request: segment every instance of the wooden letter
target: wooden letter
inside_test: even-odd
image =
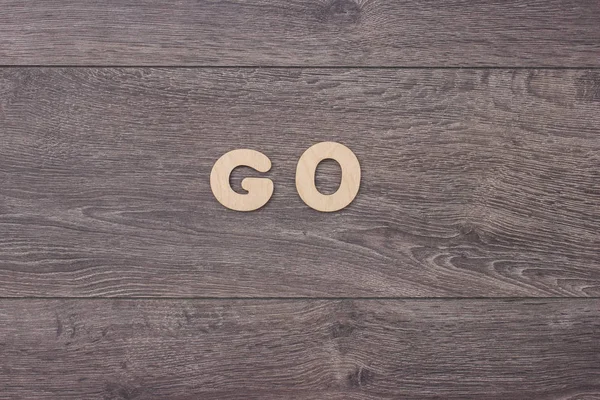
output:
[[[246,178],[242,180],[241,187],[249,192],[246,194],[240,194],[234,191],[231,187],[229,181],[232,170],[239,166],[248,166],[262,172],[266,172],[270,170],[271,166],[271,162],[268,157],[258,151],[247,149],[238,149],[229,152],[220,157],[214,165],[211,172],[210,179],[211,189],[216,199],[224,206],[230,209],[241,211],[250,211],[255,210],[263,206],[268,202],[272,195],[274,188],[273,182],[267,178]]]
[[[350,204],[358,193],[360,185],[361,174],[359,161],[351,150],[342,144],[333,142],[322,142],[314,145],[305,151],[299,160],[296,171],[296,185],[298,193],[304,202],[313,209],[324,212],[331,212],[339,210]],[[340,185],[337,191],[333,194],[329,195],[325,195],[319,192],[315,184],[315,174],[317,165],[325,159],[332,159],[336,161],[340,164],[342,171],[342,176]]]

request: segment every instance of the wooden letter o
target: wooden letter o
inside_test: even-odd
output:
[[[247,166],[255,169],[261,172],[268,172],[271,167],[271,161],[267,156],[257,151],[248,149],[237,149],[229,152],[220,157],[214,165],[211,172],[210,179],[211,189],[216,199],[224,206],[230,209],[241,211],[250,211],[255,210],[263,206],[268,202],[272,195],[274,188],[273,182],[267,178],[246,178],[242,180],[241,187],[249,192],[246,194],[240,194],[234,191],[231,187],[229,181],[232,170],[239,166]]]
[[[296,171],[296,184],[297,190],[301,198],[307,205],[316,210],[324,212],[332,212],[342,209],[351,203],[359,191],[361,175],[360,164],[354,153],[347,147],[339,143],[331,142],[322,142],[314,145],[305,151],[299,160]],[[319,192],[315,184],[315,174],[318,164],[325,159],[332,159],[338,162],[342,170],[342,176],[340,185],[337,191],[330,195],[325,195]]]

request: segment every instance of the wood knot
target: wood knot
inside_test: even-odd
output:
[[[139,387],[131,386],[127,384],[117,383],[107,383],[105,390],[106,394],[105,398],[113,399],[118,400],[132,400],[144,397],[144,390]]]
[[[484,244],[486,243],[484,239],[483,234],[476,226],[469,224],[464,224],[459,227],[459,235],[455,241],[460,243],[477,244]]]
[[[339,321],[334,323],[331,329],[331,334],[333,338],[337,338],[346,337],[350,336],[355,329],[355,327],[353,324],[345,322],[339,322]]]
[[[353,371],[349,373],[347,377],[348,383],[351,388],[356,388],[364,386],[373,380],[375,375],[372,371],[367,368],[360,366]]]
[[[361,11],[361,7],[357,2],[350,0],[332,0],[323,4],[320,8],[317,17],[320,21],[324,21],[340,23],[357,23],[360,19]]]
[[[577,90],[576,97],[579,100],[595,102],[600,102],[600,73],[590,71],[586,73],[580,77],[576,80],[576,86]]]

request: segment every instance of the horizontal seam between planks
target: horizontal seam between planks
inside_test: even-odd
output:
[[[316,301],[365,300],[393,300],[404,301],[408,300],[413,301],[442,301],[446,300],[461,301],[478,300],[501,301],[548,300],[599,300],[600,297],[496,297],[176,297],[130,296],[123,296],[87,297],[83,296],[65,297],[43,296],[38,297],[32,296],[25,296],[23,297],[0,297],[0,301],[29,300],[134,300],[184,300],[231,301],[246,300],[269,301],[306,301],[311,300]]]
[[[293,65],[289,66],[267,65],[61,65],[49,64],[13,65],[10,64],[6,65],[0,65],[0,68],[102,68],[158,68],[189,69],[338,69],[393,70],[417,70],[421,69],[436,70],[480,70],[484,69],[507,70],[531,70],[535,69],[544,70],[600,70],[600,66],[579,66],[575,67],[553,66],[324,66],[320,65],[316,66],[309,66]]]

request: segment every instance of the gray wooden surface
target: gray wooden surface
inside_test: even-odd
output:
[[[600,67],[600,1],[594,0],[514,0],[509,1],[465,0],[402,1],[394,0],[188,0],[170,1],[148,0],[110,0],[104,1],[66,0],[25,1],[1,0],[0,5],[0,65],[188,65],[405,66],[523,66]]]
[[[600,400],[600,3],[596,0],[461,1],[331,0],[28,1],[0,0],[0,400],[388,400],[395,399]],[[354,203],[340,212],[325,215],[308,208],[295,192],[294,175],[297,159],[311,144],[328,140],[343,142],[357,154],[362,166],[362,187]],[[261,151],[273,161],[274,198],[261,210],[245,214],[225,209],[212,197],[208,183],[211,166],[226,151],[244,147]],[[324,193],[337,190],[340,167],[328,160],[318,167],[317,185]],[[259,173],[242,167],[234,171],[231,184],[239,191],[241,179]]]
[[[600,74],[594,70],[408,70],[65,68],[6,68],[0,70],[0,124],[3,128],[0,152],[0,296],[136,296],[201,297],[390,296],[413,297],[600,296]],[[357,154],[363,169],[362,189],[352,205],[335,214],[321,214],[302,203],[294,186],[295,165],[304,150],[320,140],[342,141]],[[209,186],[210,167],[222,154],[239,146],[259,150],[271,158],[275,194],[264,209],[249,213],[232,212],[215,201]],[[334,162],[319,174],[322,185],[335,189],[340,177]],[[238,189],[240,178],[257,172],[237,171],[234,184]]]
[[[600,391],[600,299],[495,301],[482,300],[330,301],[282,301],[122,300],[97,299],[93,300],[4,300],[0,309],[0,350],[3,354],[0,378],[1,397],[13,399],[261,399],[450,399],[596,399]]]

